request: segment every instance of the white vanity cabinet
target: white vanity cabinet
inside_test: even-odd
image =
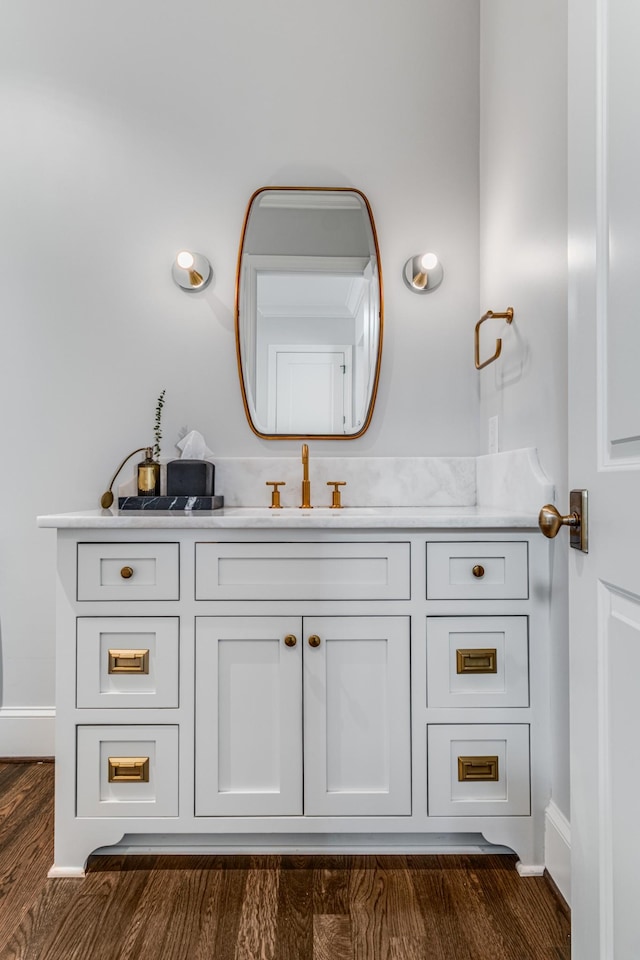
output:
[[[242,815],[339,816],[410,815],[411,809],[410,716],[410,634],[408,617],[237,617],[198,617],[196,624],[196,815]]]
[[[419,852],[464,844],[498,843],[516,850],[528,870],[543,869],[543,817],[548,798],[548,545],[527,521],[426,508],[413,514],[368,511],[366,518],[304,517],[293,510],[279,518],[240,511],[156,516],[100,513],[41,518],[41,525],[58,527],[57,723],[56,742],[56,851],[51,876],[82,875],[88,855],[97,849],[140,850]]]

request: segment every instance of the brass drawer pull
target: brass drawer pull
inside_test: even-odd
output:
[[[488,756],[466,757],[460,756],[458,759],[458,781],[463,782],[476,782],[499,781],[498,756]]]
[[[149,649],[130,650],[109,649],[108,654],[109,659],[108,670],[108,674],[149,674]]]
[[[485,568],[480,564],[475,564],[472,569],[472,573],[475,578],[480,579],[484,577],[485,573]]]
[[[321,640],[319,636],[315,635],[309,635],[308,642],[311,647],[316,648],[320,646]]]
[[[457,674],[493,674],[497,673],[497,649],[493,648],[482,649],[476,648],[470,649],[456,649],[456,662]]]
[[[285,645],[289,647],[294,647],[297,643],[297,639],[295,635],[290,634],[285,636],[284,641]]]
[[[121,569],[120,574],[123,579],[128,579],[132,577],[134,572],[133,568],[129,566],[125,566]]]
[[[149,782],[149,757],[108,757],[108,781],[111,783],[130,782]]]

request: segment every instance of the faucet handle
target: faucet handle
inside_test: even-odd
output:
[[[273,487],[271,498],[271,509],[281,509],[282,507],[280,499],[280,494],[279,487],[286,485],[286,481],[267,481],[265,485]]]
[[[335,487],[332,493],[332,500],[331,509],[340,509],[342,508],[340,487],[346,485],[346,481],[328,481],[326,485]]]

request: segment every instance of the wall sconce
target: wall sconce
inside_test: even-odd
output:
[[[193,291],[204,289],[212,279],[213,273],[210,262],[201,254],[183,250],[178,253],[172,268],[172,276],[177,285],[186,290]]]
[[[413,292],[422,294],[430,292],[439,286],[443,278],[443,269],[437,255],[430,253],[419,254],[406,261],[403,271],[403,279],[408,288]]]

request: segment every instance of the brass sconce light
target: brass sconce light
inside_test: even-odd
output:
[[[443,269],[439,259],[436,254],[429,252],[416,255],[406,261],[403,271],[403,278],[406,285],[412,292],[422,294],[431,292],[439,286],[443,278]]]
[[[210,283],[213,273],[210,263],[206,257],[198,253],[182,250],[177,255],[172,268],[172,276],[177,285],[186,290],[191,291],[202,290]]]

